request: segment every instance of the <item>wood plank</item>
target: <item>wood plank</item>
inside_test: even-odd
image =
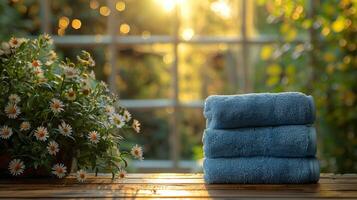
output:
[[[54,187],[64,189],[72,188],[76,189],[107,190],[116,190],[120,189],[124,190],[129,189],[129,190],[134,189],[158,189],[165,190],[163,189],[174,190],[208,190],[212,189],[229,190],[277,190],[304,191],[312,192],[315,191],[357,191],[357,184],[324,184],[322,185],[318,184],[296,185],[250,185],[236,184],[232,185],[220,184],[213,184],[209,185],[201,184],[88,184],[66,184],[62,185],[44,184],[0,184],[0,190],[37,190],[46,189],[50,190]]]
[[[357,174],[342,175],[328,174],[321,174],[321,178],[318,184],[263,184],[259,185],[243,184],[204,184],[203,175],[199,174],[166,173],[164,174],[129,174],[126,179],[122,180],[119,179],[111,180],[111,176],[107,174],[101,174],[97,177],[90,175],[86,183],[81,184],[77,182],[73,175],[61,180],[57,179],[4,179],[0,180],[0,198],[102,198],[121,198],[125,197],[146,198],[174,198],[178,197],[187,198],[241,198],[245,199],[252,198],[332,198],[357,198]]]
[[[0,193],[0,198],[6,198],[10,197],[15,198],[36,197],[47,198],[86,198],[115,197],[157,197],[181,197],[185,198],[194,197],[238,197],[250,197],[254,198],[271,197],[282,198],[280,197],[288,198],[286,197],[305,198],[311,197],[314,198],[320,197],[327,198],[335,197],[344,198],[355,198],[357,195],[357,191],[334,191],[314,192],[306,193],[308,192],[290,191],[280,191],[240,190],[189,190],[156,190],[158,189],[150,190],[143,189],[135,190],[116,190],[112,191],[104,190],[86,190],[64,189],[56,189],[58,188],[50,190],[22,191],[4,191]]]

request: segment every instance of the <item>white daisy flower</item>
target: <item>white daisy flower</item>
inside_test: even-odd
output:
[[[35,136],[37,140],[42,141],[46,141],[49,136],[47,129],[48,128],[46,128],[42,126],[39,127],[35,130],[34,135]]]
[[[71,101],[74,101],[76,98],[76,93],[75,92],[71,87],[66,94],[66,98]]]
[[[142,147],[141,147],[137,145],[136,145],[132,147],[131,152],[132,156],[136,158],[136,159],[143,160],[143,154]]]
[[[58,178],[62,178],[66,175],[67,169],[67,168],[64,164],[60,163],[55,164],[52,168],[52,173],[58,177]]]
[[[138,133],[139,133],[141,129],[140,128],[140,122],[138,120],[134,119],[133,121],[132,128]]]
[[[76,176],[78,181],[82,183],[85,182],[85,181],[87,177],[87,175],[86,171],[85,171],[81,169],[82,170],[77,171],[77,175]]]
[[[84,95],[89,95],[91,91],[91,88],[88,86],[84,86],[84,88],[83,86],[81,90],[83,94]]]
[[[50,106],[50,110],[51,108],[52,112],[56,114],[61,112],[64,111],[63,106],[64,108],[64,104],[62,103],[63,102],[55,98],[53,98],[52,100],[51,98]]]
[[[20,46],[19,42],[18,42],[17,38],[13,37],[9,40],[10,47],[12,48],[16,48]]]
[[[127,110],[125,110],[123,114],[124,118],[126,122],[130,121],[131,117],[131,115],[129,111]]]
[[[72,127],[68,124],[67,124],[63,121],[58,127],[60,134],[64,135],[65,136],[70,136],[72,133]]]
[[[53,44],[53,40],[50,35],[46,33],[47,34],[44,34],[43,38],[44,36],[44,38],[48,43],[48,44],[52,45]]]
[[[18,48],[22,43],[27,41],[26,39],[22,38],[17,38],[13,37],[9,40],[9,44],[11,48]]]
[[[64,66],[63,69],[64,69],[64,73],[66,78],[70,79],[74,78],[78,76],[79,72],[76,68],[67,66]]]
[[[12,135],[13,133],[12,128],[11,128],[6,125],[4,125],[0,130],[0,137],[3,139],[9,139]]]
[[[11,103],[16,104],[20,102],[21,100],[21,98],[16,94],[11,94],[8,98]]]
[[[120,169],[118,175],[120,179],[121,179],[125,178],[127,173],[124,169]]]
[[[35,68],[40,68],[42,64],[43,63],[39,60],[34,60],[31,62],[31,66]]]
[[[21,111],[19,107],[18,108],[16,104],[12,103],[8,103],[8,104],[5,108],[5,113],[6,113],[8,118],[12,119],[16,119],[21,112]]]
[[[97,144],[99,142],[100,138],[100,136],[97,131],[91,131],[90,133],[89,131],[88,138],[92,143]]]
[[[54,141],[50,141],[47,147],[48,153],[51,155],[56,155],[59,151],[59,147],[58,143]]]
[[[114,114],[112,114],[110,118],[111,123],[112,123],[118,128],[122,128],[125,124],[125,118],[123,116],[116,113]]]
[[[9,164],[8,168],[10,172],[13,176],[17,176],[22,174],[24,172],[25,166],[23,162],[19,159],[13,159]]]
[[[31,124],[27,121],[25,121],[21,123],[20,126],[20,131],[27,131],[31,128]]]
[[[104,107],[106,108],[104,110],[106,114],[110,115],[114,113],[115,112],[115,108],[112,106],[108,105]]]

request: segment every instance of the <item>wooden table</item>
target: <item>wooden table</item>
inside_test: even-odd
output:
[[[290,185],[253,185],[231,184],[216,184],[210,185],[204,184],[201,174],[165,173],[160,173],[156,174],[129,174],[125,180],[111,180],[111,176],[107,174],[102,174],[97,177],[90,176],[86,183],[81,184],[77,182],[73,175],[61,180],[57,179],[24,179],[0,180],[0,198],[105,198],[197,198],[232,198],[236,199],[265,198],[269,199],[284,198],[288,199],[291,198],[299,199],[304,198],[314,198],[357,199],[357,174],[336,175],[330,174],[321,174],[321,178],[318,184]]]

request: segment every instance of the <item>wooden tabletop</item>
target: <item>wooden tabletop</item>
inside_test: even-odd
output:
[[[0,180],[0,198],[100,198],[198,198],[236,198],[244,199],[257,198],[261,198],[274,199],[278,198],[287,199],[293,198],[297,199],[306,198],[314,198],[357,199],[357,174],[336,175],[332,174],[321,174],[321,178],[318,184],[285,185],[254,185],[232,184],[215,184],[209,185],[205,184],[202,178],[203,174],[165,173],[137,174],[128,174],[126,179],[122,180],[118,179],[112,180],[110,174],[103,174],[96,176],[90,176],[86,183],[78,183],[74,176],[70,176],[64,179],[14,179]]]

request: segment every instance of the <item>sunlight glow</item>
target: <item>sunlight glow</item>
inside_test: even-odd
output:
[[[188,40],[192,39],[192,38],[194,35],[194,30],[191,28],[188,28],[184,29],[181,35],[184,40]]]
[[[227,1],[225,0],[219,0],[214,2],[213,2],[210,7],[211,7],[211,10],[223,18],[229,18],[231,15],[231,9]]]
[[[164,11],[169,12],[173,11],[176,5],[180,5],[184,3],[185,0],[155,0],[156,3],[162,7]]]

